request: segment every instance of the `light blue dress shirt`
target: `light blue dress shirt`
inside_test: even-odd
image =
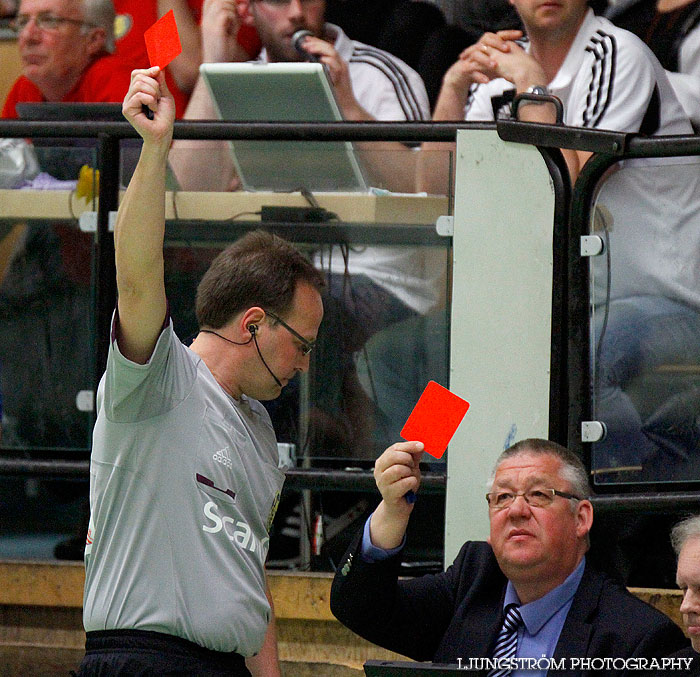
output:
[[[517,658],[529,658],[552,657],[575,594],[581,581],[585,566],[585,556],[575,570],[567,577],[565,581],[541,598],[530,603],[519,606],[524,625],[518,630]],[[513,585],[509,580],[507,584],[504,602],[504,609],[509,603],[521,604]],[[547,670],[517,670],[512,673],[512,677],[545,677]]]
[[[364,526],[362,542],[360,551],[360,555],[364,561],[371,563],[385,560],[399,552],[404,547],[406,540],[406,536],[404,535],[402,542],[398,547],[389,550],[385,550],[372,544],[370,534],[370,526],[371,514],[366,521]]]

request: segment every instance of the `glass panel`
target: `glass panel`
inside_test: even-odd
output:
[[[40,173],[26,180],[25,190],[5,190],[0,209],[0,390],[2,394],[2,431],[1,448],[21,450],[28,455],[54,455],[62,450],[80,451],[79,457],[87,458],[93,417],[90,407],[90,394],[94,387],[93,326],[92,310],[93,290],[93,235],[80,230],[76,214],[92,205],[89,200],[79,196],[78,176],[82,166],[95,167],[94,148],[37,146],[34,150]],[[84,171],[82,182],[89,197],[92,191],[92,171]]]
[[[325,272],[329,283],[324,326],[308,375],[287,386],[282,397],[268,404],[279,439],[294,444],[301,464],[333,467],[370,466],[384,447],[396,440],[405,419],[429,378],[447,385],[450,240],[435,234],[436,218],[451,213],[450,177],[451,153],[434,154],[431,195],[417,192],[403,180],[414,173],[420,156],[415,149],[372,150],[366,145],[352,154],[354,166],[361,168],[362,190],[342,192],[317,190],[312,186],[286,192],[241,190],[211,149],[185,153],[186,163],[199,171],[199,192],[188,191],[175,178],[177,148],[171,155],[166,212],[165,278],[175,330],[185,343],[196,335],[195,288],[216,254],[246,231],[275,222],[275,231],[292,240]],[[21,147],[30,160],[26,174],[0,186],[0,386],[3,398],[1,454],[12,457],[87,459],[94,414],[77,406],[79,392],[89,405],[94,384],[93,234],[80,232],[77,219],[82,211],[95,211],[96,176],[85,167],[95,167],[94,147],[69,145],[61,147]],[[0,557],[51,557],[59,540],[67,557],[80,557],[87,525],[87,481],[0,478],[0,504],[8,506],[0,525]],[[322,514],[339,524],[361,517],[361,497],[334,492],[309,502],[305,521]],[[122,145],[121,184],[129,181],[139,144]],[[331,159],[319,152],[321,166],[332,167]],[[54,506],[50,520],[43,517],[47,503]],[[289,527],[283,510],[279,528]],[[325,210],[300,215],[300,208]],[[440,560],[432,551],[419,558]],[[296,515],[297,498],[286,515]],[[343,548],[342,541],[335,541],[332,553]],[[289,210],[270,213],[271,206]],[[212,189],[225,182],[227,190]],[[283,548],[276,558],[287,559]]]
[[[271,217],[279,234],[294,239],[326,276],[325,314],[308,375],[294,380],[277,399],[267,404],[279,441],[296,444],[297,456],[315,464],[335,467],[371,465],[384,448],[399,439],[400,429],[429,379],[448,386],[448,310],[450,241],[435,234],[436,219],[451,212],[449,193],[451,153],[444,151],[427,152],[428,164],[417,150],[394,145],[389,149],[365,145],[353,155],[368,177],[370,167],[378,184],[408,187],[406,176],[414,177],[419,162],[431,167],[432,189],[445,188],[443,196],[412,192],[393,192],[379,185],[353,192],[299,191],[197,191],[175,191],[166,198],[169,221],[166,238],[166,286],[176,331],[183,340],[191,339],[198,331],[193,307],[197,283],[216,254],[228,243]],[[215,148],[210,144],[205,150],[188,148],[187,172],[204,166],[203,152],[210,158]],[[198,177],[197,188],[220,184],[219,167],[211,161],[205,174]],[[183,149],[175,147],[170,156],[171,167],[183,178]],[[316,163],[332,166],[332,161],[320,151]],[[318,217],[307,211],[315,207],[325,211]]]
[[[594,418],[605,423],[608,437],[593,446],[592,466],[597,483],[696,481],[700,479],[700,170],[697,158],[671,158],[625,162],[608,175],[598,193],[592,230],[606,241],[606,253],[592,260],[591,376],[593,385]]]
[[[91,410],[94,385],[94,291],[93,234],[80,231],[77,217],[82,211],[94,209],[93,186],[97,185],[92,171],[80,168],[96,166],[94,148],[81,142],[71,145],[54,146],[37,142],[36,146],[23,142],[14,145],[14,156],[0,150],[0,230],[0,393],[2,400],[0,455],[11,458],[88,460],[94,416]],[[0,481],[0,503],[3,507],[0,523],[0,557],[53,558],[55,546],[61,541],[69,542],[70,557],[79,557],[84,543],[87,520],[88,481],[2,477]]]

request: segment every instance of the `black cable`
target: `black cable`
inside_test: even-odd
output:
[[[282,387],[282,383],[270,368],[263,357],[258,344],[257,340],[256,331],[251,331],[251,338],[247,343],[241,345],[245,345],[251,341],[252,339],[254,343],[261,361],[275,381],[277,385],[281,388]]]
[[[200,329],[199,332],[212,334],[225,341],[235,345],[241,346],[248,345],[254,338],[256,334],[252,333],[250,338],[245,342],[237,342],[227,338],[219,334],[215,331],[206,329]],[[257,341],[255,341],[256,345],[257,347]]]
[[[321,208],[320,205],[311,191],[304,187],[300,187],[299,191],[304,198],[306,199],[310,206],[319,209]]]
[[[237,219],[242,216],[259,216],[261,215],[261,211],[243,211],[236,214],[235,214],[227,219],[226,220],[232,221]]]

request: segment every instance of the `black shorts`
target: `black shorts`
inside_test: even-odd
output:
[[[250,673],[246,667],[244,657],[238,654],[213,651],[181,638],[157,632],[137,630],[89,631],[86,636],[86,653],[77,672],[78,677],[109,676],[118,675],[126,677],[186,676],[209,677],[250,677]]]

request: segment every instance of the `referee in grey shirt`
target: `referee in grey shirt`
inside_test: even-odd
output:
[[[260,231],[245,236],[217,256],[198,287],[196,309],[200,330],[190,347],[183,346],[173,332],[164,289],[163,261],[165,176],[174,118],[174,103],[158,67],[134,71],[122,112],[144,139],[140,159],[119,211],[115,231],[118,298],[106,371],[98,390],[98,414],[94,432],[90,482],[91,516],[85,555],[84,625],[87,632],[86,651],[79,675],[279,675],[273,614],[264,569],[270,527],[284,478],[278,466],[276,441],[269,416],[258,400],[274,399],[298,372],[306,371],[323,312],[320,290],[324,282],[317,271],[289,242]],[[152,121],[143,113],[143,105],[154,111]]]

